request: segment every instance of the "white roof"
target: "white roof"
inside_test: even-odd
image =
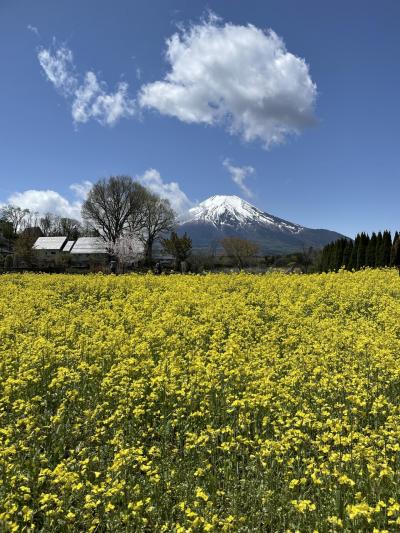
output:
[[[96,237],[82,237],[77,240],[75,244],[71,250],[71,254],[107,254],[108,252],[106,243],[100,238]]]
[[[54,237],[39,237],[34,244],[32,249],[41,250],[53,250],[57,251],[61,250],[63,246],[67,239],[67,237],[63,236],[58,236]]]
[[[75,242],[76,241],[70,240],[72,241],[67,241],[67,242],[64,247],[63,250],[63,251],[70,252]]]

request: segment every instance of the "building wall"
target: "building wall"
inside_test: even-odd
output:
[[[71,264],[74,266],[85,267],[89,267],[93,265],[100,265],[104,266],[109,264],[109,258],[108,254],[70,254],[71,260]]]

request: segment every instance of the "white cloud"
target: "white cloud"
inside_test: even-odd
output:
[[[252,166],[246,166],[238,167],[232,165],[229,159],[224,159],[223,166],[229,171],[232,180],[236,183],[244,194],[249,197],[252,197],[253,195],[251,191],[245,183],[245,181],[249,175],[253,174],[255,170]]]
[[[120,118],[133,116],[135,112],[135,101],[128,96],[128,85],[125,81],[118,83],[115,92],[108,92],[107,84],[103,81],[99,81],[97,75],[91,71],[87,71],[81,82],[76,72],[72,51],[64,46],[62,46],[53,50],[43,48],[38,51],[38,60],[48,79],[63,96],[71,100],[71,110],[74,123],[86,123],[89,119],[94,119],[103,125],[113,126]]]
[[[134,101],[129,99],[128,92],[128,84],[125,82],[120,82],[115,93],[107,94],[103,87],[104,84],[99,83],[95,74],[90,71],[86,73],[83,84],[79,86],[75,93],[75,98],[72,105],[72,115],[75,122],[86,122],[92,118],[96,119],[101,124],[113,125],[122,117],[132,116],[134,113]]]
[[[69,188],[74,192],[75,196],[83,201],[86,200],[88,194],[93,185],[92,181],[86,180],[85,180],[82,182],[72,184]]]
[[[9,196],[6,201],[2,205],[11,204],[22,208],[26,208],[33,212],[37,212],[43,215],[48,212],[61,216],[73,218],[81,221],[81,208],[84,201],[93,184],[90,180],[86,180],[81,182],[71,184],[69,187],[73,194],[72,201],[56,191],[50,189],[44,190],[37,190],[33,189],[20,192],[16,192]],[[179,216],[183,216],[194,205],[180,188],[179,184],[176,182],[165,183],[157,170],[153,169],[148,169],[143,175],[135,177],[139,182],[151,191],[161,197],[169,200],[173,208]]]
[[[26,208],[33,212],[37,212],[42,215],[48,212],[64,217],[73,218],[79,220],[81,219],[81,209],[82,203],[86,196],[92,184],[88,181],[83,181],[85,182],[72,184],[70,188],[74,193],[75,197],[72,201],[66,198],[59,193],[53,190],[28,190],[21,192],[15,192],[8,198],[6,204],[11,204],[25,209]]]
[[[29,24],[27,25],[27,29],[33,33],[38,37],[40,37],[39,31],[37,27]]]
[[[60,47],[52,53],[49,49],[41,48],[38,53],[38,60],[48,79],[65,97],[73,96],[78,86],[78,82],[75,73],[75,69],[73,61],[73,55],[71,50],[65,47]]]
[[[317,91],[304,60],[288,52],[282,39],[271,30],[264,31],[252,25],[221,24],[214,15],[207,20],[186,30],[180,30],[167,40],[166,58],[171,68],[163,80],[142,86],[139,96],[139,102],[142,107],[153,108],[164,114],[176,117],[185,123],[224,124],[231,133],[240,134],[246,141],[261,140],[265,147],[283,142],[288,134],[296,134],[314,122],[313,109]]]
[[[149,169],[141,176],[136,177],[140,183],[154,193],[158,195],[162,198],[167,198],[170,202],[172,207],[179,216],[184,216],[188,210],[193,206],[193,204],[182,190],[177,182],[173,182],[165,183],[157,170],[153,169]]]

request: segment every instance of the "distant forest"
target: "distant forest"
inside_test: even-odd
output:
[[[321,252],[319,269],[321,272],[336,271],[343,267],[349,270],[358,270],[365,267],[380,268],[378,267],[400,266],[400,243],[399,234],[397,230],[392,240],[392,235],[388,230],[381,233],[372,233],[371,236],[365,233],[358,233],[354,241],[345,238],[339,239],[325,246]]]

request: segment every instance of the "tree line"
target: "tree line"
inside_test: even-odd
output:
[[[349,270],[358,270],[367,267],[376,268],[393,266],[400,267],[400,239],[397,230],[393,238],[390,232],[386,231],[376,233],[374,232],[370,235],[364,232],[358,233],[354,240],[343,238],[337,240],[325,246],[322,250],[319,262],[319,272],[337,271],[341,268],[345,268]]]

